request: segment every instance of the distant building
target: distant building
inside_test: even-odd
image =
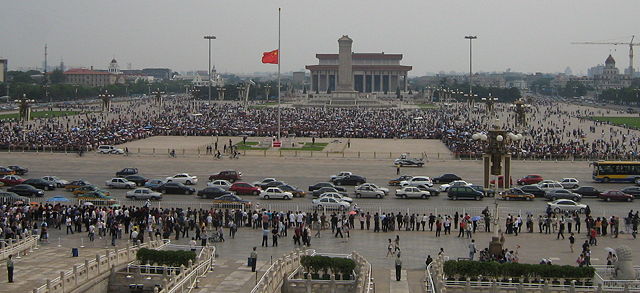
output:
[[[0,59],[0,82],[6,82],[7,76],[8,64],[8,60],[6,59]]]
[[[610,54],[605,61],[604,67],[595,67],[598,69],[591,68],[589,73],[593,75],[591,76],[574,78],[571,80],[577,81],[586,86],[591,87],[597,90],[618,89],[630,86],[632,79],[629,75],[621,74],[615,64],[615,60]]]
[[[80,68],[75,69],[71,69],[64,72],[65,78],[65,82],[69,84],[73,84],[93,87],[110,85],[117,84],[122,84],[126,81],[122,74],[113,74],[109,72],[92,70],[88,69]]]
[[[155,80],[156,79],[163,80],[168,80],[172,78],[172,70],[167,68],[144,68],[146,69],[142,69],[143,74],[146,75],[153,76]]]
[[[108,72],[112,74],[121,74],[118,63],[117,62],[115,58],[110,62]]]
[[[292,77],[292,82],[294,86],[299,87],[301,88],[302,86],[305,82],[306,77],[306,73],[303,71],[299,72],[293,72]]]

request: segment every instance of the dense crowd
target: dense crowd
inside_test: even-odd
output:
[[[168,99],[161,108],[146,100],[138,100],[125,104],[116,104],[110,114],[92,112],[68,117],[41,119],[23,126],[15,122],[0,122],[0,148],[63,150],[91,150],[102,144],[114,145],[158,135],[211,136],[235,136],[242,135],[271,137],[277,134],[277,118],[278,112],[275,108],[263,107],[245,108],[237,104],[214,104],[196,103],[191,101],[180,103],[175,99]],[[482,152],[482,144],[471,139],[473,133],[487,131],[490,127],[489,116],[482,107],[474,107],[470,112],[466,106],[453,105],[447,108],[433,109],[377,109],[355,108],[282,108],[282,134],[303,137],[440,139],[458,157],[479,157]],[[566,110],[556,103],[542,100],[527,110],[527,126],[515,126],[513,110],[505,105],[497,108],[495,115],[502,118],[505,129],[524,134],[524,140],[509,145],[511,153],[520,158],[570,159],[637,158],[640,139],[636,131],[603,125],[583,118],[595,114],[586,110]],[[579,118],[582,125],[572,124],[569,118]],[[586,130],[584,124],[590,125]]]

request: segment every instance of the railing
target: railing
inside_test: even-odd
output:
[[[198,256],[196,264],[185,268],[181,267],[182,270],[180,274],[176,276],[167,282],[165,280],[163,289],[158,292],[162,293],[191,292],[193,289],[198,288],[199,278],[204,277],[208,272],[212,270],[215,264],[215,253],[216,249],[215,246],[203,246],[200,255]]]
[[[38,235],[30,235],[20,240],[6,239],[0,240],[0,245],[2,248],[0,251],[0,260],[4,260],[10,255],[16,255],[19,257],[20,252],[23,252],[24,255],[33,250],[38,248]]]
[[[447,292],[529,292],[583,292],[614,292],[607,289],[603,290],[600,284],[598,287],[590,286],[576,285],[574,280],[570,285],[558,284],[553,284],[547,281],[540,283],[527,283],[521,282],[517,283],[513,282],[499,282],[495,280],[489,281],[471,281],[467,279],[466,281],[451,281],[447,280],[444,282]]]
[[[595,265],[593,266],[596,270],[594,278],[596,284],[601,284],[603,288],[607,290],[618,291],[629,290],[629,292],[640,292],[640,266],[634,266],[633,268],[635,272],[635,280],[617,280],[613,279],[615,273],[615,269],[613,266],[603,265]]]
[[[434,264],[433,260],[426,268],[425,285],[425,292],[430,293],[437,293],[433,278],[431,271],[432,267]]]
[[[60,276],[53,279],[54,280],[47,279],[45,284],[37,288],[33,289],[33,293],[53,293],[69,291],[79,287],[84,283],[102,274],[111,272],[112,266],[118,266],[129,262],[134,259],[137,251],[141,248],[159,248],[169,242],[161,240],[154,240],[132,247],[128,245],[124,248],[119,249],[107,250],[105,255],[96,255],[95,259],[89,260],[85,260],[84,264],[78,265],[74,265],[72,270],[65,271],[61,271]]]
[[[250,293],[272,293],[279,292],[279,289],[288,273],[300,266],[300,259],[303,254],[302,250],[296,250],[285,255],[275,260],[271,266],[265,272]]]

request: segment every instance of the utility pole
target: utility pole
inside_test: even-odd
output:
[[[208,83],[208,102],[211,103],[211,88],[212,76],[211,57],[211,41],[212,39],[216,39],[216,37],[211,35],[207,35],[209,36],[204,36],[204,39],[208,40],[209,55],[208,68],[208,75],[209,79],[207,85]]]
[[[475,39],[477,39],[477,36],[464,36],[466,37],[464,38],[469,40],[469,57],[470,55],[469,64],[469,96],[472,100],[472,41]]]

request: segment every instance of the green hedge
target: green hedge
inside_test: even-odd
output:
[[[189,261],[195,262],[196,257],[196,253],[192,251],[183,251],[161,250],[157,250],[142,248],[137,251],[136,256],[137,260],[142,264],[156,264],[160,266],[166,265],[172,267],[179,267],[182,265],[187,266]]]
[[[345,275],[351,275],[356,266],[355,262],[353,260],[346,258],[335,257],[335,258],[324,256],[311,256],[305,255],[301,257],[300,264],[304,267],[307,272],[311,271],[312,272],[317,273],[321,271],[326,272],[330,269],[335,273],[339,273]]]
[[[559,278],[574,279],[593,278],[595,271],[594,267],[576,267],[567,265],[563,266],[555,265],[528,264],[512,263],[506,263],[502,264],[495,262],[483,262],[462,260],[460,261],[446,261],[444,264],[444,273],[448,276],[455,276],[475,278],[479,276],[496,277],[520,277],[522,276],[534,278]]]

